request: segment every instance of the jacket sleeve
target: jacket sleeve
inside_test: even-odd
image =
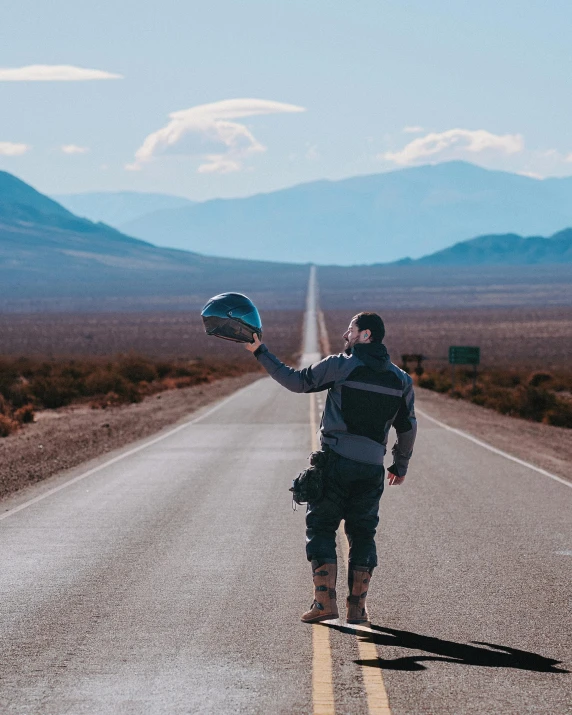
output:
[[[414,404],[414,394],[412,381],[409,379],[403,394],[398,412],[393,422],[397,435],[397,440],[392,451],[393,459],[393,463],[387,470],[398,476],[405,476],[412,453],[417,431],[417,422],[415,417]]]
[[[283,363],[262,344],[255,353],[255,357],[273,379],[288,390],[298,393],[306,393],[326,390],[333,386],[336,382],[344,377],[346,373],[347,359],[342,355],[331,355],[308,367],[299,370],[289,367]]]

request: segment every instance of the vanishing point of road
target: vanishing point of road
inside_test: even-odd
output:
[[[304,510],[292,511],[288,488],[313,446],[322,397],[290,394],[266,377],[154,437],[58,477],[4,503],[0,518],[0,714],[5,715],[140,715],[198,713],[450,714],[483,713],[559,715],[572,712],[571,642],[572,484],[510,459],[430,418],[420,403],[419,434],[411,469],[403,486],[385,488],[378,539],[380,562],[370,589],[371,628],[349,628],[343,620],[308,626],[298,619],[311,601],[311,573],[304,555]],[[312,268],[304,333],[304,362],[319,358],[316,277]],[[337,587],[344,596],[344,567]],[[340,538],[340,556],[348,549],[344,537]]]

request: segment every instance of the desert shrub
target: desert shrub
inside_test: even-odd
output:
[[[33,396],[26,381],[21,379],[12,385],[5,393],[6,397],[14,409],[17,409],[33,401]]]
[[[79,395],[78,391],[72,380],[69,378],[54,375],[35,377],[30,384],[30,390],[32,394],[40,404],[41,406],[52,409],[68,405]]]
[[[572,404],[570,401],[558,400],[556,405],[552,409],[548,410],[545,416],[544,421],[548,424],[561,427],[572,428]]]
[[[0,358],[0,414],[8,419],[2,429],[7,433],[13,428],[12,421],[17,426],[34,420],[34,410],[59,408],[79,401],[87,402],[94,408],[104,408],[115,405],[140,402],[144,396],[164,390],[181,388],[210,382],[218,379],[242,374],[253,367],[254,362],[246,363],[193,360],[156,361],[136,354],[130,354],[113,359],[94,358],[86,359],[59,359],[47,360],[28,358]]]
[[[83,393],[87,396],[104,395],[111,392],[121,393],[126,391],[128,383],[126,379],[119,374],[108,369],[98,369],[86,377],[83,386]]]
[[[34,408],[32,404],[28,404],[21,407],[14,412],[14,418],[18,423],[23,424],[32,423],[34,420]]]
[[[553,377],[550,373],[546,372],[539,371],[531,374],[528,379],[527,384],[531,387],[535,388],[545,384],[552,381]]]
[[[11,411],[11,406],[8,400],[0,393],[0,415],[10,415],[12,410]]]
[[[3,359],[0,363],[0,394],[7,398],[12,386],[18,381],[19,374],[15,366],[11,363]]]
[[[430,373],[426,373],[418,379],[418,386],[441,393],[445,393],[451,390],[452,386],[451,380],[449,376],[440,372],[434,372]]]
[[[18,422],[7,416],[2,414],[0,417],[0,437],[7,437],[18,429]]]
[[[154,364],[146,358],[132,355],[121,359],[118,369],[118,372],[127,380],[133,383],[137,383],[142,381],[151,382],[157,378],[157,371]]]
[[[517,370],[488,370],[487,372],[480,375],[481,380],[495,385],[499,387],[509,388],[513,388],[523,383],[523,376]]]
[[[557,405],[557,401],[554,394],[544,389],[537,387],[528,386],[528,387],[516,390],[518,402],[517,414],[522,417],[538,422],[542,421],[546,412],[554,409]]]
[[[418,380],[418,385],[435,391],[446,392],[452,396],[470,401],[475,404],[493,409],[503,414],[563,427],[572,427],[572,402],[571,397],[572,373],[563,371],[555,374],[539,371],[529,374],[523,369],[514,368],[505,370],[499,369],[481,370],[478,374],[478,381],[475,391],[472,384],[472,370],[458,370],[454,394],[451,388],[449,368],[432,369]]]
[[[173,368],[172,363],[161,361],[155,364],[155,368],[157,373],[157,378],[162,379],[170,375]]]

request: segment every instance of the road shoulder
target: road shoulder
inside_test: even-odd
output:
[[[456,400],[441,394],[417,387],[415,390],[417,406],[432,417],[452,427],[466,432],[498,449],[502,450],[515,457],[564,478],[571,478],[572,448],[571,430],[529,421],[507,416],[462,400]]]

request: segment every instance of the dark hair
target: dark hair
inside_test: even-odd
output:
[[[377,314],[373,312],[362,312],[353,317],[359,331],[369,330],[371,334],[371,342],[381,343],[385,335],[385,327],[382,318]]]

